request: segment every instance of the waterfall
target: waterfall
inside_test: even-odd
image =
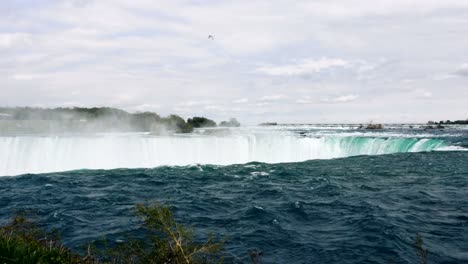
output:
[[[372,155],[405,152],[429,151],[445,146],[444,141],[439,139],[359,137],[348,136],[300,137],[296,135],[262,134],[247,134],[216,136],[197,135],[160,137],[145,135],[106,135],[84,136],[6,136],[0,137],[0,175],[15,175],[27,173],[39,173],[81,169],[101,169],[124,168],[153,167],[164,165],[214,164],[223,165],[255,161],[271,163],[284,162],[293,162],[314,159],[326,159],[359,155]]]

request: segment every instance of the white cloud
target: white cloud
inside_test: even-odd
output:
[[[295,101],[298,104],[310,104],[314,103],[314,100],[309,96],[304,96],[300,98]]]
[[[337,67],[347,67],[351,64],[347,61],[342,59],[326,58],[322,58],[317,60],[311,59],[306,59],[296,63],[280,66],[266,66],[258,68],[257,71],[268,75],[279,76],[285,76],[300,75],[312,73],[317,73],[321,71],[326,70]]]
[[[462,64],[454,73],[455,75],[464,76],[468,77],[468,63],[464,63],[466,64]]]
[[[23,81],[27,81],[31,80],[47,78],[53,76],[50,74],[15,74],[10,77],[14,79],[14,80]]]
[[[438,73],[433,76],[433,80],[439,81],[443,81],[448,80],[453,78],[462,77],[468,77],[468,63],[467,63],[460,65],[456,70],[448,72]]]
[[[259,102],[253,105],[260,107],[271,105],[271,103],[269,102]]]
[[[0,105],[30,105],[57,106],[74,103],[84,106],[107,105],[133,110],[146,109],[166,115],[172,112],[184,115],[204,114],[211,118],[224,117],[220,110],[209,106],[223,106],[223,102],[237,108],[235,117],[255,123],[263,122],[265,118],[288,121],[295,119],[308,122],[324,118],[333,121],[361,119],[370,114],[387,118],[398,117],[405,113],[412,113],[414,119],[426,120],[427,106],[422,98],[438,97],[431,107],[442,119],[465,112],[468,93],[466,86],[467,65],[460,62],[461,54],[468,54],[468,0],[406,0],[382,1],[358,0],[300,1],[291,6],[290,2],[271,0],[247,1],[213,1],[93,0],[65,0],[29,5],[19,4],[14,1],[0,1]],[[344,104],[357,99],[357,94],[368,101],[364,104]],[[314,113],[321,112],[324,116],[311,115],[311,108],[309,104],[314,104]],[[215,35],[214,41],[206,39],[209,34]],[[444,95],[439,96],[442,81]],[[412,94],[412,90],[424,91]],[[284,104],[290,112],[286,114]]]
[[[249,101],[248,98],[239,98],[241,99],[234,100],[233,103],[238,104],[243,104],[248,102]]]
[[[213,110],[224,111],[224,108],[222,106],[218,105],[208,105],[204,107],[204,109],[209,110]]]
[[[432,97],[434,95],[430,92],[423,92],[422,96],[428,98]]]
[[[150,111],[156,111],[162,108],[162,106],[158,104],[143,104],[139,105],[131,106],[127,107],[128,110],[139,112]]]
[[[312,101],[304,99],[300,99],[296,100],[296,103],[301,104],[311,104],[312,102]]]
[[[1,33],[0,31],[0,49],[5,48],[3,49],[12,48],[26,44],[30,44],[31,42],[30,34],[18,32],[14,33]]]
[[[287,96],[280,94],[276,95],[270,95],[264,96],[260,98],[260,101],[266,102],[270,102],[282,100],[287,98]]]
[[[410,96],[411,96],[416,99],[429,99],[433,98],[433,93],[424,89],[415,89],[409,92]]]
[[[192,100],[194,101],[188,101],[177,104],[181,106],[186,106],[190,107],[195,106],[202,106],[211,104],[211,101],[207,101],[203,100],[202,101],[198,101]]]
[[[349,94],[351,95],[343,95],[335,97],[332,97],[322,98],[321,101],[327,103],[345,103],[354,101],[360,96],[353,94]]]

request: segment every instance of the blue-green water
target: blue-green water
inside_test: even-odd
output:
[[[223,166],[217,165],[163,166],[153,168],[98,170],[80,170],[42,174],[29,174],[11,177],[0,177],[0,221],[5,222],[17,210],[29,210],[43,227],[60,229],[65,244],[77,249],[83,244],[105,236],[114,241],[125,239],[127,235],[144,237],[139,220],[133,214],[134,204],[144,202],[160,202],[171,206],[180,222],[194,226],[201,241],[212,231],[221,238],[229,237],[226,247],[229,262],[249,263],[247,250],[258,249],[264,252],[264,263],[418,263],[414,242],[417,233],[421,234],[429,251],[429,263],[468,263],[468,151],[443,151],[452,147],[461,148],[466,145],[466,132],[459,130],[438,137],[438,132],[422,141],[417,136],[401,139],[386,135],[372,139],[353,138],[342,141],[326,151],[339,150],[336,146],[352,145],[356,152],[348,152],[348,157],[271,164],[255,162]],[[416,144],[430,148],[425,152],[410,152]],[[367,146],[370,155],[352,156],[363,152],[362,146]],[[391,140],[400,142],[398,146],[388,144]]]

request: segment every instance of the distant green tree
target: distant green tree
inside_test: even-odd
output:
[[[161,119],[161,122],[165,125],[170,129],[175,131],[179,133],[188,133],[193,131],[193,127],[186,123],[184,119],[181,117],[177,115],[171,115],[169,116]]]
[[[194,118],[189,118],[186,123],[194,128],[210,127],[214,127],[216,126],[216,122],[207,118],[203,117],[192,117]]]
[[[20,107],[0,107],[0,119],[5,119],[27,121],[54,121],[49,124],[55,124],[61,131],[86,132],[98,132],[151,131],[157,133],[160,131],[172,131],[178,133],[188,133],[193,131],[193,128],[204,127],[212,127],[217,125],[214,121],[204,117],[194,117],[187,120],[187,122],[181,117],[177,115],[172,115],[162,118],[158,114],[151,112],[144,112],[130,113],[120,109],[109,107],[97,107],[87,108],[83,107],[63,108],[56,108],[52,109],[44,108]],[[42,122],[43,126],[39,128],[27,125],[20,129],[27,132],[50,132],[48,123]]]

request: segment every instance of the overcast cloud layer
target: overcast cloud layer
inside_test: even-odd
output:
[[[267,121],[288,122],[406,122],[468,118],[468,0],[400,0],[382,1],[376,0],[250,1],[56,0],[1,0],[0,5],[0,105],[15,106],[113,106],[132,111],[155,111],[163,115],[174,113],[184,116],[205,115],[218,121],[235,116],[243,123],[254,124]]]

